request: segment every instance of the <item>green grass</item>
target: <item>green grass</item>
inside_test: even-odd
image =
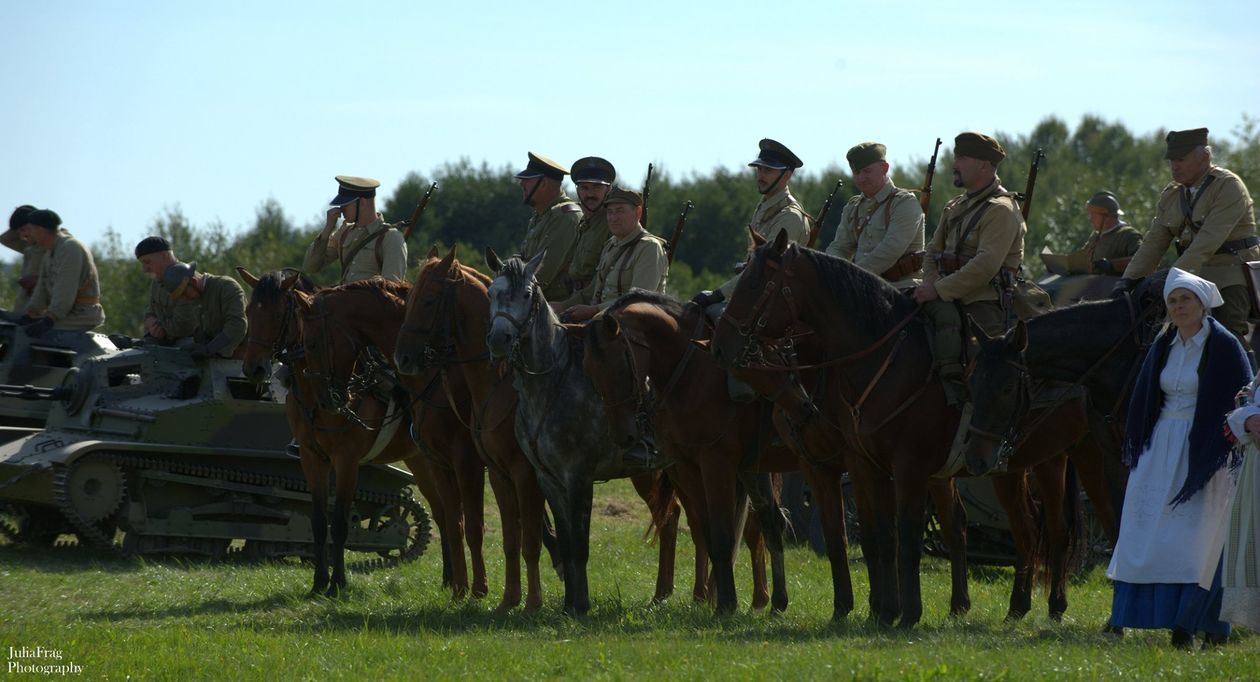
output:
[[[651,606],[657,549],[642,540],[647,514],[627,483],[617,482],[597,487],[590,568],[593,604],[590,616],[576,621],[559,614],[563,586],[549,568],[543,577],[547,605],[540,613],[493,616],[503,576],[496,521],[488,504],[487,556],[492,595],[482,600],[453,601],[440,585],[440,559],[433,544],[419,562],[351,577],[351,593],[339,600],[307,597],[310,569],[298,564],[241,565],[103,558],[75,547],[44,549],[0,547],[0,646],[8,667],[10,647],[60,649],[63,658],[38,663],[75,663],[85,677],[121,679],[362,679],[541,678],[931,679],[1130,678],[1255,679],[1260,673],[1260,636],[1237,633],[1230,645],[1215,651],[1186,653],[1170,649],[1165,632],[1134,632],[1117,642],[1099,633],[1109,611],[1111,588],[1098,568],[1072,586],[1068,616],[1061,624],[1047,620],[1043,593],[1038,593],[1033,613],[1017,624],[1003,623],[1011,580],[1010,570],[977,568],[971,572],[972,612],[962,619],[948,619],[948,565],[930,557],[923,566],[925,621],[910,632],[880,630],[866,626],[866,575],[861,562],[851,564],[859,606],[845,624],[829,624],[831,593],[827,564],[806,549],[791,549],[787,558],[791,607],[780,617],[748,610],[749,574],[745,552],[736,570],[742,605],[740,613],[723,619],[690,600],[692,555],[689,537],[681,537],[675,596],[663,605]]]

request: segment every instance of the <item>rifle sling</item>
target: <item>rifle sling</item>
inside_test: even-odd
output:
[[[392,226],[386,224],[381,228],[374,232],[369,233],[352,248],[347,257],[343,251],[340,264],[342,269],[341,279],[340,283],[345,283],[345,279],[348,267],[356,256],[373,240],[382,240],[385,234]]]

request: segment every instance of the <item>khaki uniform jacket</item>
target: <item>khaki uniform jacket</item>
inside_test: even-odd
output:
[[[193,336],[197,329],[199,302],[186,299],[174,301],[156,280],[150,283],[149,302],[144,314],[145,318],[155,318],[166,334],[166,339],[174,339]]]
[[[41,270],[45,252],[38,247],[23,240],[17,230],[8,230],[0,234],[0,243],[16,252],[22,254],[22,265],[19,277],[38,276]],[[15,302],[12,312],[19,314],[24,313],[30,297],[23,288],[18,285]]]
[[[32,316],[46,316],[54,319],[54,329],[61,330],[86,331],[95,328],[104,322],[105,314],[99,302],[100,290],[98,273],[91,252],[66,230],[61,230],[55,242],[44,258],[38,282],[27,309]]]
[[[210,343],[222,334],[221,346],[216,351],[216,355],[230,358],[247,335],[247,323],[245,315],[246,299],[241,286],[231,277],[203,274],[201,297],[191,303],[196,304],[196,330],[192,336],[197,343]],[[178,338],[167,333],[173,339]]]
[[[850,261],[880,276],[894,265],[903,255],[924,251],[925,233],[925,219],[917,199],[912,192],[899,189],[890,180],[871,198],[860,193],[849,201],[842,211],[835,238],[826,248],[827,253]],[[912,287],[917,283],[914,272],[892,283],[899,288]]]
[[[993,282],[1003,267],[1017,269],[1022,265],[1023,244],[1026,227],[1015,196],[1000,186],[1000,178],[995,177],[993,183],[976,193],[958,195],[946,204],[924,261],[924,283],[933,283],[940,298],[946,301],[960,301],[965,304],[981,301],[996,301],[1001,297]],[[942,276],[937,262],[943,253],[953,253],[969,261],[954,273]],[[971,229],[961,246],[957,242],[975,212],[988,204],[975,227]]]
[[[791,194],[787,187],[772,195],[763,197],[755,211],[749,225],[755,231],[768,240],[773,240],[780,231],[786,231],[789,240],[803,245],[807,242],[811,225],[811,221],[799,203]],[[739,279],[738,274],[718,288],[729,300]],[[749,248],[751,253],[752,246],[750,242]]]
[[[1103,232],[1093,231],[1079,250],[1085,253],[1091,265],[1095,261],[1102,259],[1114,260],[1132,257],[1138,250],[1143,240],[1140,232],[1126,223],[1120,223]]]
[[[573,253],[565,276],[570,293],[577,292],[589,284],[594,277],[605,244],[611,237],[607,222],[605,209],[601,208],[594,213],[583,217],[576,227],[576,238],[572,247]]]
[[[637,288],[664,293],[666,284],[669,263],[665,253],[665,241],[639,227],[622,239],[611,237],[604,244],[594,278],[588,286],[565,301],[562,308],[580,304],[594,305],[602,309],[607,307],[632,288]]]
[[[546,249],[546,255],[535,275],[548,301],[563,301],[570,295],[569,287],[560,270],[567,253],[574,243],[577,227],[582,218],[581,206],[561,192],[551,206],[533,215],[528,223],[521,257],[527,261]]]
[[[406,275],[407,252],[402,233],[378,217],[364,227],[353,223],[343,223],[326,238],[317,237],[307,251],[303,265],[304,272],[314,274],[330,263],[338,263],[342,271],[340,284],[367,279],[377,275],[390,279],[403,280]],[[344,258],[349,256],[364,238],[375,241],[381,229],[385,230],[379,249],[380,261],[377,257],[378,252],[376,243],[369,243],[355,253],[351,262],[344,262]]]
[[[1216,178],[1199,191],[1192,212],[1192,225],[1183,226],[1184,220],[1181,205],[1182,184],[1170,183],[1161,194],[1151,228],[1124,273],[1125,278],[1135,279],[1147,276],[1155,270],[1169,247],[1178,236],[1188,247],[1172,265],[1198,275],[1222,287],[1245,284],[1239,264],[1260,259],[1260,247],[1251,247],[1234,254],[1217,254],[1223,243],[1256,235],[1253,202],[1246,187],[1237,175],[1221,167],[1211,167],[1201,183],[1206,183],[1209,176]]]

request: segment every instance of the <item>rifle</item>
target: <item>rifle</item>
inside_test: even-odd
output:
[[[822,225],[834,201],[836,195],[842,187],[843,183],[843,179],[838,179],[832,191],[828,196],[813,225],[809,233],[806,248],[813,248],[821,231]]]
[[[644,183],[642,194],[642,208],[640,222],[644,229],[648,229],[648,210],[650,190],[650,186],[654,165],[649,163],[647,174]]]
[[[1020,196],[1022,216],[1026,223],[1029,214],[1038,173],[1040,163],[1044,158],[1043,148],[1038,147],[1034,154],[1025,190]]]
[[[929,211],[932,192],[932,185],[936,168],[939,149],[942,143],[941,137],[936,139],[933,153],[930,159],[926,172],[923,186],[920,192],[919,202],[922,211],[925,216],[929,215]]]
[[[405,227],[403,234],[405,242],[411,235],[413,230],[427,206],[434,191],[438,186],[438,182],[433,182],[421,199],[409,219],[406,220],[400,225]]]
[[[666,253],[668,263],[672,264],[672,262],[687,220],[689,212],[693,207],[693,201],[687,200],[684,207],[677,220],[674,232],[669,242]]]

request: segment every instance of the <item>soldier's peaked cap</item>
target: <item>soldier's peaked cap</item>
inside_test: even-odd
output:
[[[571,176],[574,183],[591,183],[607,185],[612,185],[616,177],[616,172],[614,167],[610,162],[603,158],[591,156],[582,158],[574,162],[571,169]]]
[[[784,145],[772,139],[766,138],[759,141],[759,155],[747,165],[753,167],[759,166],[779,170],[796,169],[803,166],[803,162],[790,150]]]
[[[1171,160],[1178,160],[1183,158],[1197,147],[1207,145],[1209,131],[1206,127],[1188,130],[1178,131],[1171,131],[1166,135],[1167,150],[1164,158]]]
[[[533,152],[528,152],[528,162],[526,168],[514,175],[515,179],[526,179],[540,177],[547,177],[561,181],[565,175],[569,174],[569,170],[560,164],[544,156],[539,155]]]
[[[330,203],[330,206],[339,207],[347,205],[360,198],[368,198],[376,196],[376,190],[381,183],[373,178],[339,175],[334,178],[338,183],[338,193]]]

